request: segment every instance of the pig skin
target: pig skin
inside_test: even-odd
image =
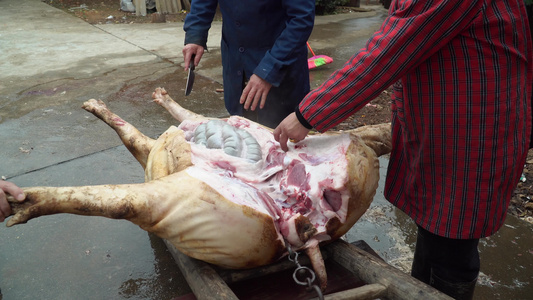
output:
[[[227,268],[250,268],[271,263],[287,254],[286,243],[290,243],[293,250],[307,250],[324,290],[326,273],[317,245],[338,239],[349,230],[368,208],[375,194],[379,178],[379,163],[377,157],[391,151],[390,124],[361,127],[351,131],[311,135],[302,142],[291,144],[289,152],[285,153],[274,140],[270,129],[240,117],[233,116],[223,120],[232,126],[250,131],[261,147],[263,160],[258,162],[244,162],[242,158],[225,155],[222,150],[212,149],[193,143],[192,131],[210,119],[185,109],[171,99],[164,89],[158,87],[153,95],[154,101],[166,109],[181,123],[178,127],[172,126],[156,140],[146,137],[133,126],[110,111],[102,101],[92,99],[84,103],[83,108],[102,120],[115,130],[125,145],[145,170],[145,182],[140,184],[105,185],[72,187],[35,187],[23,188],[28,198],[22,203],[9,199],[14,214],[7,222],[8,227],[40,216],[65,213],[129,220],[143,229],[169,241],[178,249],[188,256]],[[308,205],[299,207],[273,200],[283,198],[294,200],[305,195]],[[259,179],[253,177],[258,173],[262,174]],[[320,182],[313,181],[318,175]],[[337,157],[340,151],[344,157]],[[339,178],[340,182],[331,183]]]

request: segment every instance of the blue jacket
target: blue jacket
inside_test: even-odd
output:
[[[265,118],[276,119],[269,126],[274,127],[287,115],[294,110],[296,106],[310,90],[306,43],[312,31],[314,20],[315,0],[254,0],[250,1],[224,0],[193,0],[190,13],[186,17],[183,29],[186,31],[185,44],[194,43],[206,47],[208,33],[218,4],[223,18],[221,48],[225,105],[231,115],[243,115],[243,107],[238,103],[245,83],[254,73],[273,85],[266,102],[265,109],[258,111],[260,121]]]

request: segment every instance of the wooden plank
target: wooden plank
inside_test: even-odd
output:
[[[330,272],[331,281],[328,280],[328,288],[324,295],[326,300],[363,299],[385,298],[390,299],[418,299],[439,300],[452,299],[446,295],[389,265],[384,261],[368,246],[373,254],[369,253],[354,245],[339,240],[323,247],[323,253]],[[293,262],[282,260],[274,264],[249,270],[227,270],[189,257],[181,253],[169,241],[164,240],[192,291],[198,299],[228,299],[235,300],[241,297],[246,299],[277,300],[290,294],[290,299],[307,299],[318,296],[309,292],[305,287],[296,285],[291,275],[295,266]],[[308,257],[302,254],[298,259],[303,266],[308,264]],[[366,243],[361,243],[363,249]]]
[[[156,10],[160,13],[178,13],[182,8],[181,0],[156,0]]]
[[[181,0],[181,1],[183,4],[183,9],[188,12],[190,11],[191,5],[189,0]]]
[[[144,0],[134,0],[134,3],[133,1],[136,11],[136,15],[139,16],[146,16],[147,13],[146,8],[146,1]]]
[[[175,13],[177,12],[176,7],[177,5],[176,0],[167,0],[168,4],[168,12],[171,13]]]
[[[329,257],[352,272],[358,277],[368,283],[378,283],[387,287],[386,297],[390,299],[414,299],[437,300],[452,299],[452,298],[408,275],[380,260],[374,256],[360,249],[341,240],[337,240],[326,247]]]
[[[225,282],[229,284],[237,282],[244,280],[256,278],[286,270],[290,269],[292,270],[296,269],[295,263],[288,260],[288,258],[283,258],[275,263],[265,266],[254,268],[252,269],[234,270],[220,268],[213,266],[217,272]],[[310,265],[310,259],[305,255],[300,255],[298,258],[299,263],[303,266]],[[325,250],[321,252],[325,261],[327,258],[327,252]]]
[[[326,295],[324,297],[325,300],[351,300],[355,299],[360,300],[366,300],[382,298],[386,295],[386,287],[380,284],[368,284],[366,285],[352,289]],[[315,298],[311,300],[315,300],[319,298]]]
[[[164,241],[179,267],[188,284],[196,297],[196,298],[204,300],[216,300],[220,299],[235,300],[239,300],[233,292],[211,266],[204,262],[188,257],[175,248],[171,243],[165,240]]]
[[[164,0],[165,6],[165,13],[170,13],[172,11],[171,0]]]
[[[228,285],[239,299],[254,300],[279,300],[283,299],[298,300],[307,300],[318,296],[315,289],[309,290],[306,285],[303,286],[296,283],[293,277],[295,268],[293,267],[285,270],[255,278],[239,281]],[[352,273],[329,258],[326,262],[326,268],[328,271],[328,285],[324,295],[331,294],[360,287],[366,284]]]
[[[156,0],[156,10],[160,13],[165,13],[167,12],[166,1],[167,0]]]

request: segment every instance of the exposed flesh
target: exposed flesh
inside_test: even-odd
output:
[[[313,266],[324,268],[320,258],[316,258],[319,243],[338,239],[357,221],[370,205],[376,190],[379,177],[377,156],[390,152],[390,124],[365,127],[350,132],[312,135],[297,144],[290,144],[289,152],[282,151],[269,129],[244,118],[234,116],[224,120],[207,118],[184,109],[171,99],[163,89],[157,88],[153,95],[154,101],[164,107],[181,123],[178,127],[172,126],[156,140],[146,137],[131,125],[110,111],[103,102],[92,99],[84,103],[83,108],[100,118],[115,130],[128,149],[145,169],[145,183],[75,187],[44,187],[24,188],[28,199],[21,204],[11,202],[15,214],[6,225],[11,226],[39,216],[60,213],[102,216],[129,220],[144,229],[170,241],[177,249],[192,257],[229,268],[249,268],[271,263],[286,254],[286,242],[295,250],[307,249],[312,254]],[[325,270],[317,270],[322,283],[325,288]]]

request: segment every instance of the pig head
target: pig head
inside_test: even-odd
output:
[[[183,253],[197,259],[228,268],[249,268],[268,264],[284,256],[288,245],[295,250],[307,250],[319,277],[324,281],[325,273],[317,245],[337,239],[347,232],[368,208],[375,194],[379,177],[379,163],[377,157],[391,151],[390,124],[362,127],[352,131],[310,135],[305,140],[295,144],[290,143],[288,152],[282,151],[272,134],[272,130],[244,118],[233,116],[226,119],[210,119],[185,109],[172,100],[164,89],[158,88],[153,95],[154,101],[168,110],[181,123],[178,127],[172,126],[157,139],[151,139],[110,111],[103,102],[92,99],[84,103],[83,108],[102,120],[115,130],[125,145],[145,170],[145,183],[134,184],[64,187],[37,187],[23,188],[28,198],[23,202],[10,201],[14,215],[7,221],[7,226],[22,223],[39,216],[64,213],[126,219],[170,242]]]

